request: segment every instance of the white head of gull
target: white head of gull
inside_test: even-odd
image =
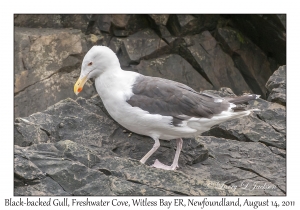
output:
[[[182,148],[183,138],[195,137],[208,130],[213,126],[227,120],[248,115],[254,110],[246,110],[235,105],[256,99],[260,96],[254,94],[241,96],[233,98],[222,98],[203,93],[198,92],[183,84],[173,81],[161,78],[145,76],[135,72],[122,70],[118,59],[115,53],[107,47],[103,46],[94,46],[88,52],[83,59],[80,76],[74,87],[75,94],[81,92],[86,81],[91,78],[95,78],[95,85],[98,93],[102,100],[105,107],[112,118],[125,128],[135,133],[151,137],[155,142],[153,148],[139,161],[144,164],[150,156],[159,148],[160,144],[159,139],[169,140],[173,139],[177,139],[177,147],[174,159],[171,166],[165,165],[156,160],[152,166],[168,170],[175,170],[178,166],[179,155]]]

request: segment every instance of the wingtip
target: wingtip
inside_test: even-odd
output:
[[[256,95],[256,98],[255,99],[261,98],[259,97],[262,95]]]

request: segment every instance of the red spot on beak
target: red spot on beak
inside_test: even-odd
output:
[[[76,91],[81,92],[82,90],[82,88],[78,88],[78,90]]]

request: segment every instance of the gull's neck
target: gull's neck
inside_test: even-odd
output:
[[[124,97],[128,97],[132,93],[131,89],[136,79],[140,74],[130,71],[124,71],[119,67],[117,68],[113,68],[103,73],[98,77],[95,79],[96,87],[97,91],[103,101],[104,100],[108,98],[114,97],[113,94],[124,94]]]

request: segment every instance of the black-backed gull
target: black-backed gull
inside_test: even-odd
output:
[[[172,166],[165,165],[156,160],[152,166],[168,170],[175,170],[178,166],[179,155],[181,151],[183,142],[182,138],[196,137],[205,131],[209,130],[212,126],[231,119],[248,115],[254,110],[245,110],[239,108],[235,105],[241,103],[256,99],[260,96],[253,94],[230,98],[223,98],[214,96],[196,91],[186,85],[173,81],[161,78],[145,76],[135,72],[122,70],[118,59],[115,53],[107,47],[103,46],[94,46],[88,51],[83,60],[80,76],[74,87],[74,92],[77,94],[81,91],[86,81],[91,78],[95,78],[95,84],[97,91],[101,98],[105,107],[112,118],[125,128],[135,133],[151,137],[155,142],[153,148],[139,161],[144,164],[150,156],[159,148],[160,144],[159,139],[169,140],[173,139],[177,139],[177,147]]]

